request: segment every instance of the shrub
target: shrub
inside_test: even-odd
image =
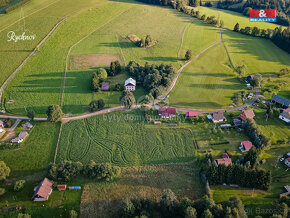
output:
[[[4,161],[0,161],[0,181],[3,180],[4,180],[9,176],[10,172],[10,168],[7,166],[6,165]]]
[[[52,122],[57,122],[61,121],[63,114],[61,107],[58,105],[50,105],[48,108],[47,113],[46,111],[48,118],[48,120]]]
[[[92,100],[89,105],[90,111],[93,112],[94,112],[100,109],[104,108],[105,104],[104,100],[102,99],[98,99],[100,100]]]
[[[193,54],[191,50],[187,50],[185,56],[185,60],[190,60],[192,58]]]
[[[70,218],[77,218],[78,217],[78,213],[74,210],[70,210],[69,215]]]
[[[5,189],[4,188],[0,188],[0,196],[3,195],[4,195],[5,191]]]
[[[14,187],[14,191],[19,191],[23,189],[26,181],[24,180],[18,180],[20,181],[16,181]]]

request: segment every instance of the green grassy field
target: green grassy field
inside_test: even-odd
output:
[[[91,217],[92,215],[106,217],[116,217],[117,211],[123,198],[128,197],[140,196],[149,198],[155,201],[160,199],[161,194],[164,189],[171,189],[176,195],[179,201],[184,195],[192,199],[198,199],[204,195],[204,187],[199,178],[199,171],[193,168],[194,162],[185,163],[139,167],[130,167],[122,168],[122,175],[116,180],[111,183],[101,183],[89,184],[85,186],[82,195],[80,209],[80,213],[81,217]]]
[[[111,162],[122,166],[127,165],[135,165],[154,164],[168,162],[176,162],[192,160],[195,152],[191,131],[190,129],[168,128],[151,128],[143,125],[144,117],[143,111],[134,111],[132,112],[115,112],[90,118],[83,120],[73,121],[64,125],[61,138],[57,157],[57,161],[66,160],[80,161],[86,163],[92,160],[99,162]]]
[[[37,171],[45,169],[49,163],[53,161],[59,129],[59,125],[49,123],[37,122],[36,121],[35,125],[27,139],[18,148],[14,149],[9,149],[1,150],[0,155],[0,159],[4,161],[11,169],[11,176],[13,177],[17,176],[28,175]]]
[[[185,69],[181,74],[176,85],[170,94],[170,105],[176,106],[196,108],[205,108],[212,109],[227,108],[232,102],[231,98],[235,92],[241,91],[245,88],[236,77],[236,75],[229,66],[229,62],[224,48],[221,43],[212,48],[187,67]]]
[[[0,14],[0,58],[1,62],[0,69],[1,73],[0,82],[0,86],[12,73],[32,51],[36,46],[54,26],[54,25],[65,17],[84,8],[85,8],[94,6],[104,1],[99,0],[79,1],[75,0],[71,1],[65,0],[48,0],[40,1],[32,0],[32,1],[17,9],[8,14]],[[16,35],[21,35],[24,31],[26,35],[36,35],[35,40],[30,40],[14,42],[12,41],[8,42],[7,32],[14,31]]]

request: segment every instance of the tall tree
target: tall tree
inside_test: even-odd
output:
[[[10,168],[6,165],[4,161],[0,161],[0,181],[5,180],[10,174]]]
[[[240,28],[239,23],[236,23],[235,27],[234,25],[234,31],[239,32]]]
[[[120,96],[120,101],[121,105],[123,105],[125,107],[130,109],[135,103],[135,98],[132,92],[125,90],[122,93],[121,98]]]
[[[187,50],[185,56],[185,60],[187,60],[187,61],[191,59],[193,55],[193,54],[191,50]]]
[[[50,105],[48,108],[47,112],[46,112],[48,117],[48,121],[55,122],[60,122],[62,118],[63,114],[61,107],[58,105]]]

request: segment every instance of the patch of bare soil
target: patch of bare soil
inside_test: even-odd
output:
[[[77,55],[72,55],[70,58],[70,69],[86,69],[100,67],[109,67],[112,61],[117,61],[117,60],[121,62],[120,56],[115,54],[75,54]]]

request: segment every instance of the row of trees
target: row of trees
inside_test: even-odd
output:
[[[60,180],[69,181],[81,174],[82,174],[91,178],[102,180],[110,181],[114,178],[120,175],[121,171],[120,167],[116,166],[112,166],[111,163],[107,163],[97,164],[93,161],[92,161],[87,165],[84,166],[81,162],[63,161],[57,164],[53,163],[48,166],[47,170],[49,177],[55,180]]]
[[[107,78],[107,71],[103,68],[99,68],[98,71],[93,73],[92,78],[92,82],[91,87],[92,91],[97,92],[99,92],[101,90],[100,85],[100,83],[106,80]]]
[[[245,211],[244,206],[239,198],[235,196],[231,197],[228,201],[226,201],[221,204],[217,204],[210,198],[206,196],[195,201],[185,197],[179,202],[174,192],[169,189],[165,189],[162,193],[159,201],[153,201],[148,198],[144,198],[136,197],[131,199],[127,198],[122,201],[119,211],[119,216],[128,218],[133,217],[154,217],[154,215],[158,217],[181,217],[194,218],[198,217],[211,218],[215,217],[218,218],[231,217],[235,217],[246,218],[247,216]]]
[[[237,24],[234,27],[234,31],[244,34],[253,36],[258,37],[269,39],[276,45],[280,48],[284,50],[289,53],[290,53],[290,29],[289,27],[284,29],[281,28],[283,27],[277,27],[273,30],[274,29],[261,29],[257,27],[249,27],[241,28],[240,30],[240,26],[239,23],[235,23]]]
[[[226,166],[224,164],[216,166],[215,164],[212,164],[207,173],[207,178],[210,184],[221,184],[225,183],[230,184],[237,184],[241,186],[251,188],[255,188],[267,190],[269,188],[271,181],[271,175],[270,171],[261,170],[255,169],[251,169],[239,164],[234,164]]]
[[[143,66],[134,61],[130,61],[125,69],[129,72],[130,76],[136,79],[137,84],[143,85],[154,98],[156,98],[162,94],[163,90],[170,86],[177,72],[176,68],[172,65],[164,65],[166,64],[156,65],[154,64],[150,65],[147,63]]]
[[[246,122],[244,122],[243,126],[247,135],[248,135],[255,146],[258,150],[262,150],[270,147],[271,143],[271,142],[270,138],[266,136],[263,132],[257,125],[255,121],[256,120],[250,119],[252,118],[247,118]]]

